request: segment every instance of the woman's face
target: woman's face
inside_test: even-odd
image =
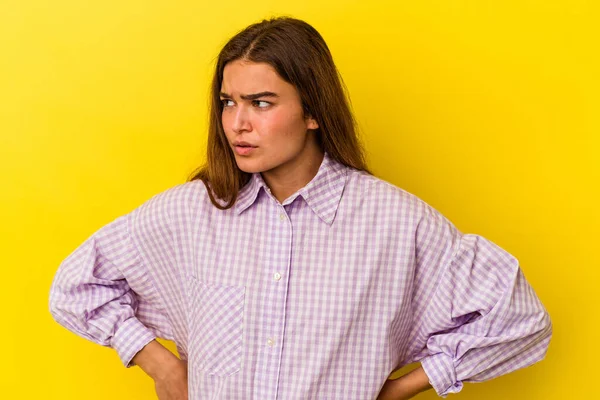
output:
[[[251,173],[258,172],[266,172],[282,176],[288,171],[292,172],[303,164],[304,158],[315,156],[319,151],[314,134],[306,131],[310,129],[317,129],[318,125],[313,118],[304,118],[300,97],[295,87],[282,79],[269,64],[236,60],[228,63],[224,68],[220,97],[223,103],[222,122],[228,142],[234,153],[238,167],[243,171]],[[251,147],[237,146],[238,142],[244,142]]]

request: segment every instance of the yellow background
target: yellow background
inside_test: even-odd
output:
[[[324,36],[345,79],[369,154],[370,166],[377,175],[419,196],[451,219],[461,231],[482,234],[515,255],[553,320],[554,335],[545,361],[485,383],[464,385],[462,399],[589,399],[596,390],[598,365],[598,311],[600,203],[600,80],[598,10],[591,0],[405,1],[300,1],[284,6],[282,1],[251,2],[235,0],[225,2],[122,0],[87,1],[73,0],[1,0],[0,5],[0,244],[3,258],[0,306],[4,314],[0,331],[2,347],[0,399],[155,399],[152,381],[138,368],[122,368],[115,352],[75,336],[51,320],[47,303],[50,284],[59,263],[100,226],[136,207],[155,194],[184,181],[193,168],[202,161],[206,137],[206,101],[213,61],[225,41],[243,27],[264,17],[286,14],[307,20]],[[437,399],[432,390],[419,399]]]

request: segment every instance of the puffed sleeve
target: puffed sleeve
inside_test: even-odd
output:
[[[423,311],[414,318],[418,332],[417,341],[423,345],[417,356],[432,386],[440,397],[461,391],[464,382],[481,382],[536,363],[545,357],[552,334],[552,324],[548,313],[527,281],[517,259],[488,239],[476,234],[462,234],[441,214],[432,210],[417,235],[417,270],[422,281],[420,293],[416,293],[424,303]]]
[[[60,265],[52,283],[49,300],[50,312],[57,322],[71,331],[95,343],[114,348],[125,366],[129,367],[133,365],[131,360],[137,352],[156,337],[172,339],[171,329],[168,318],[160,307],[159,300],[148,270],[130,235],[129,226],[132,213],[120,217],[99,229],[69,255]]]

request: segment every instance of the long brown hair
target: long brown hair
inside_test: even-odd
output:
[[[366,165],[364,149],[357,136],[357,125],[350,106],[350,100],[342,78],[334,63],[330,52],[324,40],[317,30],[304,21],[289,17],[276,17],[252,24],[232,37],[219,53],[212,83],[209,116],[209,125],[206,164],[196,169],[189,177],[188,182],[199,179],[204,182],[212,203],[218,208],[224,210],[232,207],[235,203],[240,189],[249,181],[251,174],[239,169],[223,129],[221,117],[223,105],[220,99],[220,92],[225,64],[235,60],[241,60],[271,65],[283,80],[295,86],[299,93],[305,115],[311,115],[320,126],[315,132],[319,146],[335,160],[347,166],[370,173]],[[223,206],[216,201],[215,197],[224,200],[227,205]]]

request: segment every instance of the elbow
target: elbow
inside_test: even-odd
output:
[[[64,280],[61,274],[61,269],[63,264],[61,263],[54,277],[48,292],[48,309],[50,313],[55,321],[60,323],[61,318],[60,317],[63,312],[64,307],[61,301],[61,287],[60,282]]]
[[[69,303],[68,301],[61,292],[61,288],[54,282],[50,289],[48,300],[48,309],[55,322],[56,322],[64,326],[65,322],[64,321],[73,313],[69,311],[72,310],[72,306],[68,307]]]
[[[549,314],[546,310],[543,310],[538,324],[538,327],[535,341],[540,352],[540,360],[546,356],[552,336],[553,332],[553,326],[551,318]]]
[[[62,263],[57,272],[49,289],[48,296],[48,310],[55,321],[61,325],[65,326],[65,321],[72,321],[74,318],[77,319],[78,311],[77,309],[78,299],[77,293],[79,289],[76,285],[70,284],[61,269],[64,267]]]
[[[48,302],[48,309],[51,315],[56,322],[60,323],[61,319],[62,310],[57,295],[56,295],[54,286],[53,286],[50,291]]]
[[[543,322],[543,326],[542,333],[543,337],[548,339],[548,342],[552,336],[553,332],[553,326],[551,318],[549,314],[545,309],[544,311]]]
[[[540,306],[537,314],[538,316],[536,326],[540,336],[544,338],[552,336],[553,327],[552,320],[549,313],[544,306],[540,302]]]

